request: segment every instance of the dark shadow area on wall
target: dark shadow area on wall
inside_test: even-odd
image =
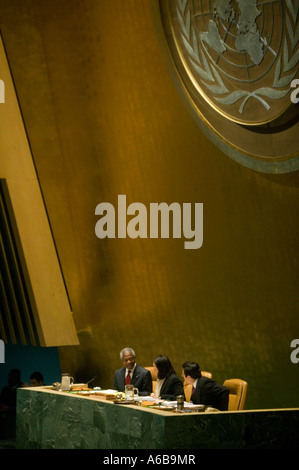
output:
[[[261,176],[267,180],[282,186],[298,188],[299,186],[299,171],[295,171],[295,172],[284,174],[275,175],[273,174],[261,174]]]
[[[50,385],[56,381],[60,381],[61,377],[61,371],[57,347],[38,347],[6,344],[5,347],[5,363],[0,365],[0,389],[7,384],[7,377],[10,370],[14,368],[20,369],[22,382],[30,384],[30,376],[32,372],[39,371],[43,373],[45,385]]]
[[[32,373],[38,371],[42,373],[45,385],[49,385],[56,381],[60,381],[61,373],[57,347],[44,348],[40,347],[6,344],[5,351],[4,363],[0,363],[0,393],[8,384],[8,378],[10,371],[18,369],[21,375],[20,380],[26,386],[30,386],[30,377]],[[0,448],[8,448],[14,446],[15,434],[15,428],[16,418],[15,411],[13,411],[6,416],[1,420],[0,439]]]

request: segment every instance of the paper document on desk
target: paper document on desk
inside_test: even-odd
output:
[[[177,407],[177,402],[176,400],[170,401],[172,400],[163,400],[163,399],[150,396],[139,396],[134,398],[137,401],[142,401],[151,402],[154,404],[160,404],[164,406],[175,407]],[[190,402],[184,402],[184,406],[185,408],[194,409],[198,409],[204,407],[204,405],[202,405],[194,404]]]
[[[160,400],[160,403],[164,405],[162,406],[177,407],[177,401],[164,400]]]
[[[184,404],[184,408],[189,409],[197,410],[204,409],[205,407],[205,405],[199,404],[194,404],[190,402],[185,402]]]
[[[160,403],[162,400],[158,398],[150,396],[136,396],[133,398],[137,401],[144,401],[156,403]]]
[[[184,404],[184,408],[191,409],[199,409],[204,408],[204,405],[194,404],[190,402],[186,402],[185,400]],[[167,401],[165,400],[161,402],[160,403],[166,406],[175,407],[177,407],[177,401]]]
[[[134,398],[137,401],[142,401],[151,402],[154,404],[160,404],[164,406],[170,406],[175,407],[177,406],[177,402],[175,401],[167,401],[160,398],[149,396],[139,396]]]

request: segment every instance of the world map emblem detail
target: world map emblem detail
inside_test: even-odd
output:
[[[270,173],[284,173],[299,169],[298,152],[298,109],[291,99],[294,84],[298,78],[299,49],[298,0],[161,0],[157,3],[163,32],[175,71],[181,86],[181,90],[199,121],[201,126],[206,126],[207,133],[227,154],[245,165],[257,170]]]

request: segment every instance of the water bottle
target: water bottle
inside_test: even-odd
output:
[[[182,412],[184,409],[184,397],[183,395],[179,395],[178,397],[177,395],[177,410],[178,412]]]

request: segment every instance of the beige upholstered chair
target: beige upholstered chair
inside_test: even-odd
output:
[[[157,383],[157,375],[155,370],[153,366],[147,366],[149,367],[145,367],[145,369],[149,370],[151,374],[152,378],[152,390],[154,393]]]
[[[187,384],[184,380],[184,390],[185,398],[187,402],[190,402],[192,389],[192,384]],[[212,373],[204,371],[201,371],[202,376],[203,376],[207,377],[211,379],[212,377]]]
[[[245,406],[245,403],[247,395],[248,383],[241,379],[228,379],[222,384],[229,389],[229,400],[228,411],[243,410]]]
[[[204,371],[201,371],[201,375],[206,377],[212,379],[212,373]]]

